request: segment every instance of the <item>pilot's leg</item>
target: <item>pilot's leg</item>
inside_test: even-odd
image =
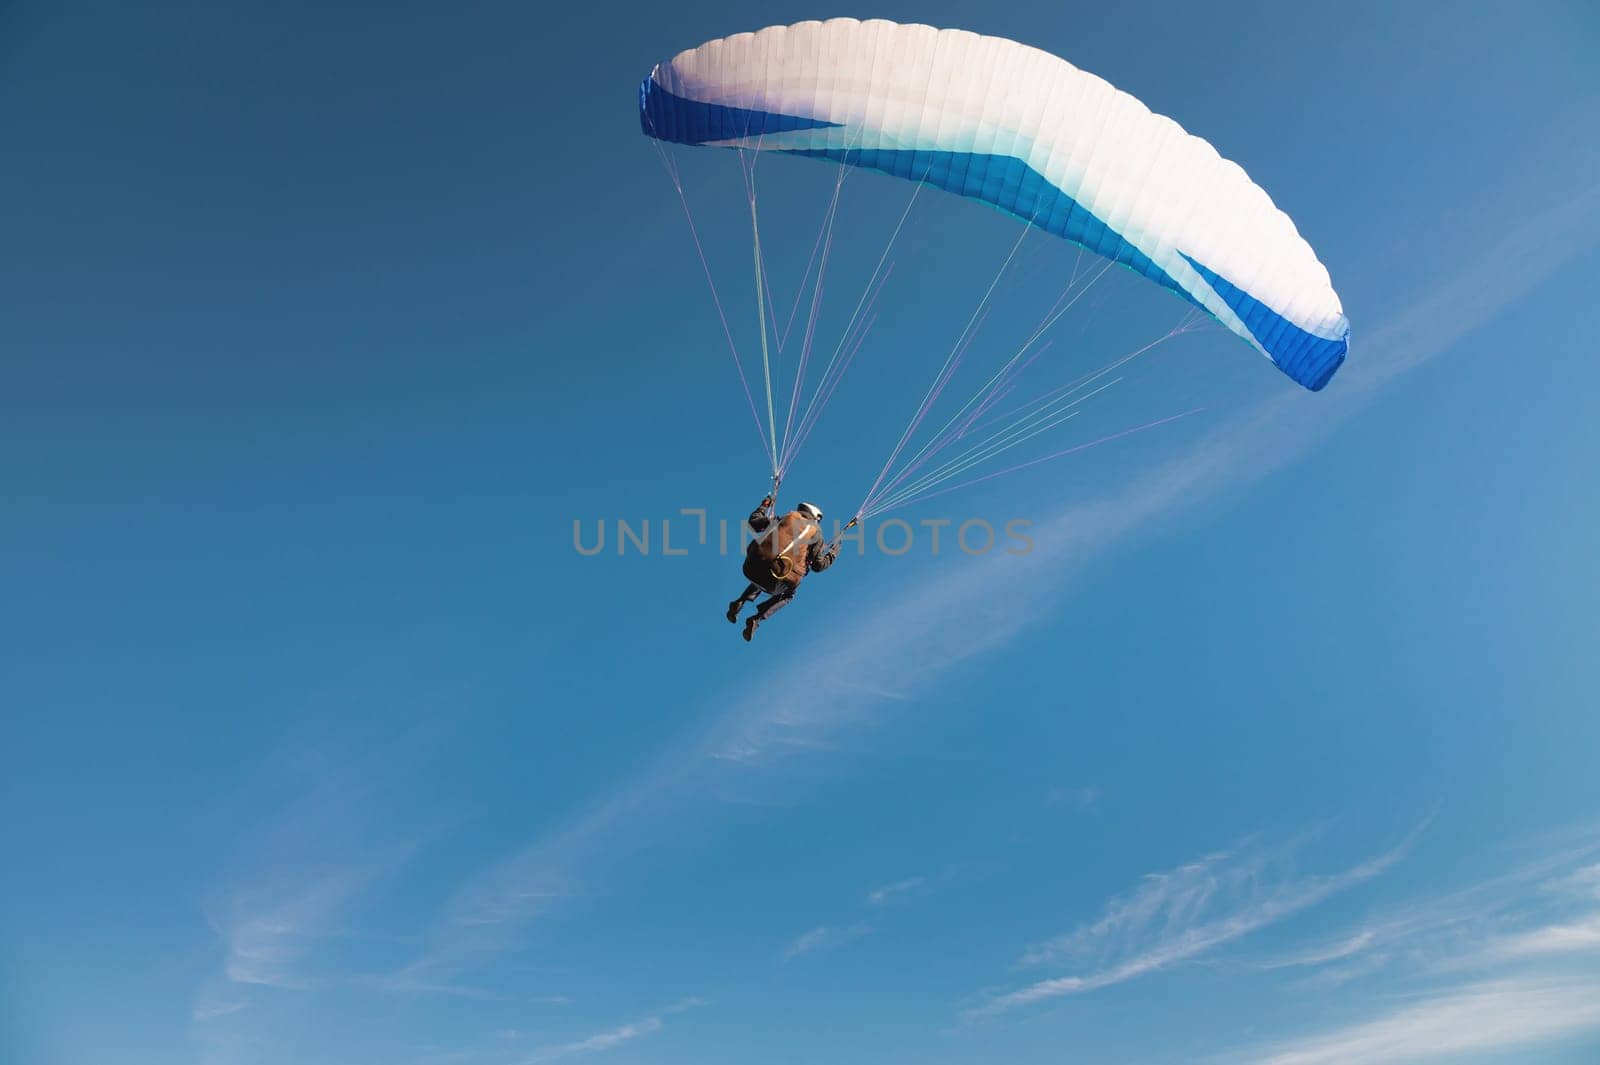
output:
[[[743,634],[747,641],[753,638],[753,634],[761,622],[767,620],[790,602],[795,595],[796,585],[784,583],[778,591],[759,605],[755,613],[746,623]]]
[[[730,623],[737,623],[738,617],[744,606],[753,601],[760,595],[761,590],[756,584],[750,583],[740,597],[729,603],[726,616]]]

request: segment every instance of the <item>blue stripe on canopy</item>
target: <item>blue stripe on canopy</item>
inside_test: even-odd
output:
[[[805,129],[835,128],[840,124],[814,119],[697,101],[679,96],[662,87],[652,76],[643,81],[640,91],[640,119],[642,131],[653,138],[692,145]]]
[[[1329,381],[1345,359],[1349,346],[1349,327],[1338,338],[1325,338],[1303,330],[1189,255],[1182,255],[1236,314],[1281,370],[1292,379],[1312,391],[1320,391]]]

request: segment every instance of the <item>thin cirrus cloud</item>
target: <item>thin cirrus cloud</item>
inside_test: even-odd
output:
[[[850,924],[838,925],[819,925],[798,936],[788,945],[783,954],[785,962],[804,956],[831,950],[865,937],[873,932],[873,926],[868,921],[858,921]],[[881,909],[898,904],[916,896],[925,894],[933,889],[935,881],[924,875],[916,875],[885,884],[868,892],[862,902],[868,908]],[[954,870],[947,870],[937,878],[944,881],[954,874]]]
[[[253,853],[214,885],[205,904],[207,918],[224,949],[221,978],[229,984],[304,991],[326,984],[331,978],[316,965],[327,945],[348,938],[344,922],[366,893],[405,866],[416,856],[426,839],[426,833],[402,834],[373,828],[377,817],[369,797],[371,784],[356,769],[330,769],[310,790],[261,828]]]
[[[1060,787],[1053,787],[1047,792],[1045,802],[1046,806],[1064,806],[1080,812],[1097,812],[1101,796],[1099,787],[1091,785],[1076,788]]]
[[[1268,847],[1250,842],[1165,872],[1148,875],[1134,891],[1110,901],[1099,918],[1071,932],[1028,948],[1021,959],[1023,965],[1073,965],[1081,972],[1044,979],[994,996],[964,1013],[967,1020],[992,1016],[1059,997],[1095,991],[1198,958],[1380,875],[1406,856],[1421,828],[1395,848],[1334,875],[1299,875],[1293,869],[1304,840]]]
[[[1549,887],[1554,891],[1571,894],[1588,896],[1600,900],[1600,863],[1585,866],[1552,882]]]
[[[1320,966],[1347,959],[1366,952],[1380,942],[1381,936],[1379,930],[1364,928],[1328,943],[1309,947],[1289,955],[1259,963],[1259,969],[1270,970]]]
[[[1432,973],[1473,969],[1508,961],[1600,949],[1600,909],[1589,862],[1600,846],[1600,831],[1584,830],[1577,841],[1514,866],[1489,878],[1434,897],[1392,907],[1326,939],[1263,961],[1245,963],[1247,967],[1263,970],[1308,969],[1319,986],[1336,985],[1381,968],[1406,964],[1411,970]]]
[[[609,1050],[660,1030],[664,1022],[660,1016],[651,1016],[638,1021],[632,1022],[565,1044],[554,1046],[538,1053],[528,1060],[534,1062],[548,1061],[567,1056]]]
[[[928,886],[928,879],[924,876],[913,876],[884,885],[869,892],[866,898],[867,905],[880,906],[899,901],[912,894],[920,892]]]
[[[1472,1054],[1529,1047],[1600,1028],[1600,979],[1584,977],[1564,980],[1541,978],[1494,981],[1451,988],[1416,1002],[1384,1010],[1372,1019],[1261,1047],[1241,1055],[1229,1055],[1227,1060],[1255,1065],[1345,1065],[1352,1062],[1377,1065],[1432,1061]]]
[[[666,1025],[666,1017],[705,1005],[705,1000],[688,997],[652,1015],[566,1043],[544,1048],[526,1059],[526,1065],[533,1065],[562,1058],[611,1050],[662,1030]]]
[[[1314,1030],[1235,1051],[1217,1059],[1259,1065],[1329,1065],[1351,1061],[1383,1065],[1516,1050],[1518,1060],[1536,1060],[1531,1049],[1545,1042],[1600,1033],[1600,899],[1596,898],[1593,856],[1600,847],[1600,832],[1589,829],[1583,840],[1464,888],[1402,906],[1335,939],[1256,967],[1263,969],[1310,968],[1318,988],[1346,984],[1354,976],[1373,977],[1381,972],[1401,981],[1408,994],[1401,1001],[1385,996],[1367,1003],[1368,1015],[1339,1027]]]
[[[1600,949],[1600,912],[1577,922],[1551,925],[1531,931],[1509,936],[1489,947],[1489,953],[1505,959],[1531,958],[1596,951]]]
[[[864,921],[845,926],[818,926],[802,934],[789,944],[782,957],[786,961],[834,949],[867,936],[871,933],[872,927]]]
[[[304,991],[327,981],[308,964],[322,945],[345,938],[338,930],[336,921],[368,889],[399,866],[410,854],[409,846],[355,858],[349,863],[312,872],[303,869],[290,883],[235,890],[213,905],[212,926],[225,946],[223,975],[230,983]]]
[[[316,992],[340,989],[494,997],[486,991],[428,981],[427,974],[408,967],[385,973],[353,972],[348,962],[352,942],[393,945],[397,939],[380,925],[366,925],[363,908],[418,857],[443,828],[430,812],[420,822],[393,815],[394,782],[407,779],[418,744],[415,735],[405,735],[362,755],[338,760],[322,736],[316,745],[289,745],[267,759],[256,779],[241,787],[239,803],[247,803],[257,791],[277,792],[293,785],[297,797],[261,820],[246,836],[247,848],[211,883],[201,905],[221,948],[220,968],[197,987],[191,1018],[203,1038],[223,1037],[227,1030],[253,1023],[250,1009],[271,992]]]

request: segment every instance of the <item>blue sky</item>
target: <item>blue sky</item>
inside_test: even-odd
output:
[[[631,1063],[1591,1062],[1600,1048],[1600,669],[1591,608],[1600,585],[1592,277],[1600,262],[1600,25],[1587,5],[1457,6],[1448,17],[1389,5],[884,5],[869,11],[701,3],[539,12],[531,5],[22,4],[0,12],[0,119],[8,133],[0,317],[3,606],[0,610],[0,1059],[33,1063]],[[838,13],[961,26],[1037,44],[1103,76],[1221,146],[1288,209],[1329,267],[1355,329],[1350,362],[1324,394],[1304,394],[1216,325],[1170,341],[1055,439],[1063,446],[1198,405],[1199,415],[905,511],[902,517],[1032,521],[1033,553],[848,555],[746,647],[720,613],[741,583],[733,557],[576,553],[572,523],[662,521],[689,507],[737,520],[763,491],[765,470],[675,196],[633,115],[639,78],[676,49],[765,24]],[[955,328],[1010,246],[1005,219],[948,197],[919,204],[875,330],[784,488],[846,514],[869,486]],[[1183,316],[1179,302],[1118,272],[1059,327],[1041,382],[1160,335]],[[733,157],[680,151],[691,204],[737,322],[749,255]],[[790,294],[832,176],[802,163],[761,174],[775,290]],[[830,314],[862,278],[906,189],[869,174],[848,183]],[[994,321],[1034,314],[1074,257],[1030,243]]]

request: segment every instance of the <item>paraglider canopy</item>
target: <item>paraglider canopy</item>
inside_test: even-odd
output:
[[[1350,329],[1326,270],[1291,221],[1238,165],[1127,93],[1047,52],[1002,38],[878,20],[835,19],[772,27],[708,42],[658,65],[640,87],[640,120],[644,133],[657,140],[829,159],[927,184],[977,200],[1128,267],[1205,311],[1274,362],[1291,379],[1313,391],[1324,388],[1346,357]]]

